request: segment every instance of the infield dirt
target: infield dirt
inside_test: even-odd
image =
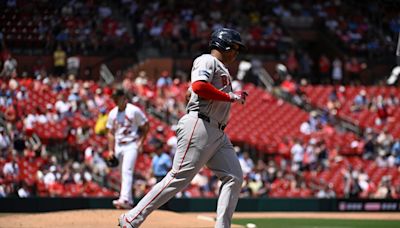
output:
[[[97,209],[93,210],[80,210],[42,213],[29,213],[7,214],[0,216],[0,228],[84,228],[89,227],[104,228],[117,227],[117,218],[125,211],[119,210],[102,210]],[[173,227],[182,228],[210,228],[214,227],[214,221],[215,213],[178,213],[159,210],[152,213],[142,225],[141,228],[169,228]],[[354,213],[348,212],[344,213],[321,213],[317,212],[309,213],[275,212],[256,212],[252,213],[235,213],[233,218],[318,218],[341,219],[355,219],[394,220],[400,220],[400,213]],[[231,227],[243,227],[235,225]]]

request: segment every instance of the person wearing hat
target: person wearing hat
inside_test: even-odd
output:
[[[113,201],[114,206],[119,209],[131,209],[133,206],[132,190],[134,169],[138,153],[140,153],[145,142],[149,129],[149,124],[147,118],[140,108],[132,104],[128,103],[128,97],[124,90],[120,89],[117,89],[112,96],[116,106],[109,112],[106,126],[108,130],[108,141],[109,157],[115,156],[120,160],[119,164],[121,164],[121,187],[119,199]]]

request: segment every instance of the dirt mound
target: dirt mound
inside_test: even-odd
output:
[[[0,228],[47,228],[51,227],[60,228],[84,228],[89,227],[104,228],[117,227],[117,218],[125,211],[119,210],[101,210],[95,209],[93,210],[79,210],[43,213],[27,214],[13,214],[5,215],[0,217]],[[214,222],[199,218],[197,214],[185,214],[159,210],[152,213],[142,225],[141,228],[160,228],[164,227],[167,228],[174,227],[197,228],[214,227]]]

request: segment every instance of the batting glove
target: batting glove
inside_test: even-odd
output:
[[[240,91],[242,92],[235,92],[237,93],[229,92],[230,99],[231,97],[231,102],[237,102],[243,104],[245,103],[246,99],[246,98],[248,95],[249,94],[245,91]]]

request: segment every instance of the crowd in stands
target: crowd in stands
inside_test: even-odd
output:
[[[110,99],[112,88],[99,86],[96,82],[76,80],[72,74],[68,79],[54,78],[24,78],[14,77],[1,83],[0,101],[6,124],[1,127],[1,183],[3,196],[18,195],[22,196],[31,195],[72,196],[82,195],[87,196],[114,196],[115,192],[110,189],[118,183],[118,171],[107,168],[103,159],[105,151],[104,120],[113,103]],[[307,141],[302,138],[292,138],[282,139],[282,143],[277,148],[277,156],[269,157],[257,156],[252,150],[248,151],[242,147],[236,147],[242,168],[245,174],[245,181],[242,196],[269,196],[274,197],[285,196],[321,197],[350,196],[350,187],[355,175],[351,169],[343,172],[344,183],[342,191],[320,176],[339,164],[343,169],[347,158],[340,151],[328,148],[324,141],[317,137],[309,137]],[[132,95],[132,102],[154,113],[165,113],[158,117],[171,124],[171,128],[159,121],[154,125],[152,134],[145,149],[146,153],[141,156],[135,179],[135,193],[138,198],[163,176],[170,165],[176,144],[176,138],[173,133],[174,123],[170,116],[183,114],[187,87],[187,83],[182,83],[164,70],[157,82],[148,80],[144,71],[140,72],[137,77],[128,69],[123,85]],[[399,143],[384,131],[377,135],[366,134],[365,138],[355,139],[352,145],[356,151],[360,148],[363,159],[372,161],[379,167],[391,167],[399,165]],[[206,167],[196,176],[191,184],[179,197],[217,196],[219,182]],[[300,131],[305,135],[312,135],[316,132],[325,134],[335,130],[329,121],[329,117],[311,112],[309,121],[300,126]],[[373,192],[370,188],[364,197],[375,197],[379,188],[383,188],[393,181],[387,176],[380,187],[376,185]],[[50,136],[41,130],[43,125],[47,131],[51,131],[52,125],[65,126],[56,128],[58,132]],[[398,197],[399,190],[390,185],[390,197]],[[37,97],[36,91],[47,94],[53,98]],[[29,106],[29,102],[36,102],[33,98],[44,100]],[[285,194],[278,192],[280,188],[288,190]],[[365,176],[358,174],[357,180],[361,181]],[[66,140],[66,144],[61,143],[59,139]]]
[[[256,1],[249,4],[227,4],[226,2],[204,1],[200,3],[173,1],[166,2],[158,1],[153,2],[143,1],[103,1],[101,5],[96,5],[91,1],[75,1],[60,6],[55,2],[44,2],[39,1],[11,1],[3,4],[3,15],[1,20],[6,25],[2,31],[3,39],[10,46],[33,48],[42,48],[49,53],[55,49],[57,44],[61,44],[67,52],[84,54],[100,50],[108,51],[117,46],[132,44],[136,42],[136,46],[149,46],[167,51],[173,50],[187,53],[192,52],[198,53],[208,45],[207,40],[213,30],[223,26],[232,26],[247,35],[243,37],[251,52],[271,52],[277,55],[279,51],[284,53],[290,45],[292,39],[284,30],[279,20],[280,16],[288,16],[282,6],[272,1]],[[28,10],[34,5],[37,10],[33,11]],[[117,20],[122,17],[125,21]]]
[[[377,25],[369,16],[373,10],[380,10],[376,4],[358,10],[352,17],[347,5],[340,1],[310,1],[304,5],[297,2],[283,3],[276,1],[252,1],[246,4],[232,4],[225,1],[144,1],[122,0],[118,2],[106,1],[96,6],[93,1],[75,1],[57,8],[57,1],[51,2],[33,1],[8,1],[2,5],[0,20],[6,25],[0,32],[1,47],[16,46],[24,48],[40,48],[54,55],[55,77],[37,61],[32,77],[17,73],[17,61],[8,53],[3,57],[0,86],[0,197],[59,196],[115,196],[120,180],[118,172],[107,167],[104,161],[106,152],[105,124],[108,112],[114,105],[110,98],[113,88],[90,81],[77,80],[75,75],[66,70],[67,56],[113,50],[124,45],[151,46],[166,51],[196,53],[206,48],[211,31],[222,26],[234,27],[244,34],[243,38],[251,53],[273,53],[284,61],[289,75],[275,77],[277,85],[296,99],[296,103],[307,102],[313,103],[305,80],[298,84],[295,79],[304,78],[320,83],[339,85],[360,81],[360,73],[368,66],[355,55],[366,52],[374,56],[393,47],[393,38],[399,32],[399,18],[395,10],[384,18],[390,26],[383,26],[383,32],[391,37],[383,37],[371,32]],[[271,155],[263,156],[245,146],[235,147],[245,178],[241,197],[317,197],[322,198],[347,197],[400,198],[400,186],[398,170],[400,165],[400,139],[390,128],[394,123],[393,114],[400,105],[398,94],[376,95],[368,98],[366,91],[361,89],[353,99],[345,92],[348,87],[338,86],[328,93],[323,103],[317,103],[325,112],[311,112],[308,119],[299,126],[302,137],[282,138]],[[184,115],[188,83],[163,70],[156,81],[151,81],[143,70],[136,75],[131,68],[124,72],[123,88],[130,93],[132,102],[148,112],[152,130],[143,154],[138,159],[135,175],[135,196],[140,197],[167,173],[176,149],[176,138],[173,133],[177,118]],[[331,57],[323,53],[314,61],[306,51],[292,49],[290,37],[281,23],[281,17],[308,17],[323,21],[325,26],[350,50],[347,58]],[[342,117],[349,112],[356,115],[365,111],[377,114],[372,124],[367,123],[361,137],[352,137],[347,149],[336,147],[323,139],[335,133],[336,116]],[[178,197],[213,197],[218,195],[220,181],[205,167]],[[124,24],[117,15],[128,18],[132,23]],[[33,4],[38,4],[33,12],[25,10]],[[384,169],[381,177],[373,174]],[[338,15],[339,10],[349,14]],[[67,73],[68,77],[58,77]]]
[[[55,50],[57,44],[61,44],[68,53],[84,55],[90,53],[105,53],[134,43],[134,38],[130,34],[127,26],[124,21],[118,20],[118,14],[113,6],[112,1],[104,1],[100,4],[90,1],[70,1],[61,3],[52,1],[43,1],[39,0],[31,1],[17,0],[19,1],[5,1],[1,3],[1,19],[2,28],[1,33],[3,44],[10,48],[30,50],[39,50],[43,54],[48,54]]]
[[[8,46],[27,49],[38,48],[51,54],[59,44],[70,54],[108,53],[113,50],[131,45],[138,47],[151,47],[166,53],[199,53],[207,47],[210,33],[220,27],[232,27],[244,34],[243,39],[248,46],[251,53],[268,54],[277,57],[284,53],[289,54],[293,44],[293,39],[283,24],[284,19],[294,18],[299,25],[301,18],[308,18],[312,26],[321,23],[346,48],[349,60],[359,54],[368,54],[372,57],[381,55],[394,50],[400,26],[398,11],[400,7],[397,3],[380,4],[380,3],[365,4],[354,1],[339,1],[335,0],[323,1],[316,0],[306,1],[253,1],[247,4],[231,4],[230,2],[209,0],[200,2],[162,1],[145,1],[137,0],[103,1],[99,4],[83,0],[60,3],[37,0],[33,1],[16,0],[3,2],[1,6],[2,10],[1,22],[5,25],[1,30],[0,41]]]

